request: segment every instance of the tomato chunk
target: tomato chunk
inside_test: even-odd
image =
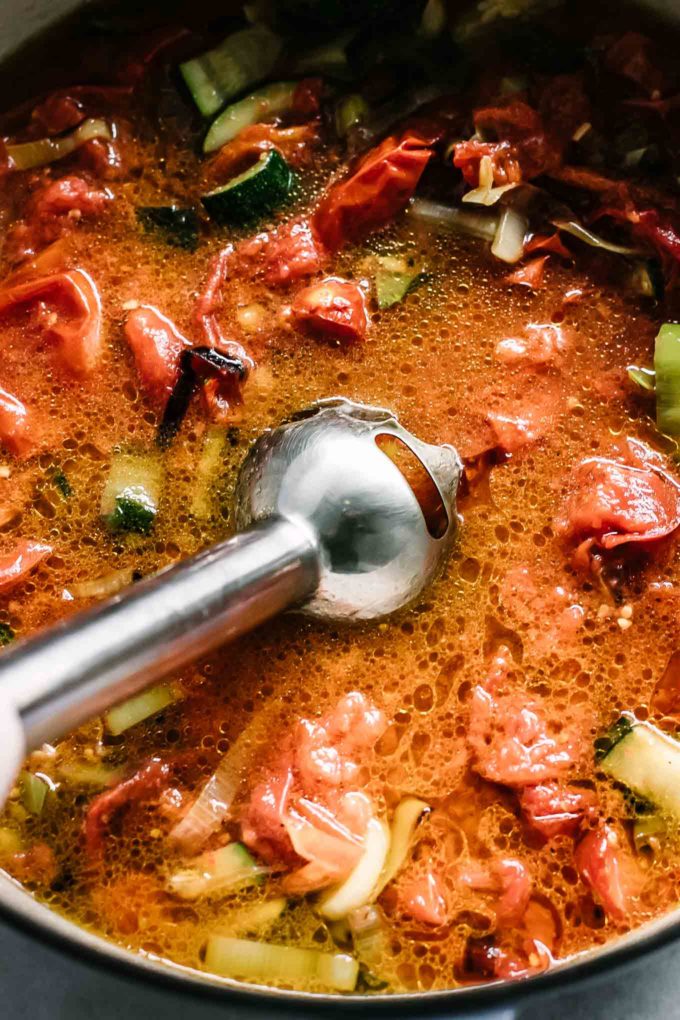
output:
[[[52,552],[52,547],[42,543],[22,539],[16,545],[12,551],[0,557],[0,595],[8,592],[27,576],[42,560]]]
[[[88,855],[93,859],[97,859],[103,850],[105,833],[113,815],[129,804],[148,800],[160,794],[169,783],[174,763],[153,757],[132,776],[111,789],[100,794],[91,801],[84,823],[85,844]]]
[[[8,245],[14,259],[21,259],[34,254],[42,248],[69,233],[82,220],[94,219],[102,213],[113,197],[109,190],[95,188],[83,178],[76,175],[70,175],[48,183],[37,190],[29,201],[25,217],[14,225],[8,235]]]
[[[0,440],[12,453],[21,458],[28,456],[33,451],[35,439],[32,426],[32,416],[25,405],[16,397],[0,387]]]
[[[399,901],[403,913],[417,921],[431,926],[441,926],[447,922],[447,904],[440,879],[432,871],[428,871],[424,876],[416,878],[408,882],[399,890]]]
[[[576,833],[584,819],[593,812],[595,805],[595,796],[592,791],[569,788],[557,782],[548,782],[540,785],[526,787],[520,792],[519,801],[524,816],[531,828],[549,840],[558,835],[572,835]]]
[[[102,313],[99,293],[93,279],[84,270],[76,269],[69,272],[59,273],[24,282],[6,285],[0,289],[0,314],[25,305],[51,304],[57,321],[48,320],[43,327],[46,337],[58,340],[62,361],[73,372],[80,375],[89,374],[94,370],[101,354],[101,325]]]
[[[625,919],[635,908],[636,900],[640,893],[644,882],[644,877],[633,857],[622,845],[619,835],[613,827],[603,823],[598,829],[588,833],[579,843],[575,852],[576,867],[583,880],[590,886],[609,916],[617,920]]]
[[[606,458],[589,458],[577,466],[572,478],[571,493],[566,502],[563,516],[557,523],[562,533],[581,539],[594,539],[605,551],[627,543],[650,543],[671,535],[680,525],[680,488],[665,472],[647,467],[635,467]]]
[[[129,313],[125,325],[125,335],[133,354],[138,374],[143,384],[153,397],[165,400],[171,393],[178,378],[180,357],[188,342],[178,331],[173,322],[152,306],[140,306]]]
[[[324,244],[332,251],[337,250],[349,241],[358,239],[370,231],[387,223],[404,208],[413,194],[432,153],[418,136],[407,134],[400,139],[392,135],[365,155],[354,172],[347,178],[332,186],[319,204],[313,219],[313,225]]]
[[[494,909],[499,926],[518,923],[525,913],[531,895],[532,881],[528,870],[522,862],[513,858],[494,859],[490,864],[475,862],[462,865],[455,871],[458,884],[480,892],[492,894],[494,898]]]
[[[284,286],[320,272],[326,253],[306,220],[290,222],[274,231],[261,233],[241,247],[240,254],[248,260],[253,260],[258,271],[262,273],[265,282],[271,286]]]
[[[328,277],[298,293],[291,307],[291,315],[294,322],[306,328],[313,334],[345,342],[353,342],[365,340],[369,322],[364,293],[357,284],[335,277]]]
[[[504,689],[510,663],[508,651],[503,648],[494,659],[488,679],[473,689],[468,734],[468,742],[475,759],[472,767],[486,779],[508,786],[517,787],[538,784],[558,777],[572,765],[577,753],[576,739],[569,727],[562,727],[561,722],[550,723],[543,701],[530,698],[523,692]]]

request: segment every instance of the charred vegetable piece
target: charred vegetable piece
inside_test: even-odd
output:
[[[203,144],[203,152],[208,153],[215,151],[236,137],[244,128],[287,112],[292,108],[297,87],[297,82],[278,82],[263,87],[225,108],[212,123]]]
[[[272,213],[286,202],[292,188],[294,176],[287,163],[277,150],[270,150],[262,155],[256,164],[224,185],[204,195],[202,201],[210,217],[220,225],[240,227],[249,225]]]
[[[228,36],[218,47],[180,65],[180,72],[200,112],[205,116],[212,116],[226,103],[240,93],[261,81],[270,73],[279,56],[282,46],[281,39],[265,25],[257,24]]]
[[[655,342],[654,365],[656,376],[656,419],[659,430],[665,434],[673,436],[680,435],[680,324],[664,324],[660,329]]]
[[[610,730],[609,735],[613,742],[610,748],[600,759],[600,768],[611,777],[626,786],[636,795],[651,803],[663,814],[680,820],[680,743],[650,724],[623,719],[617,724],[614,733]]]
[[[246,366],[240,359],[227,356],[214,348],[206,347],[194,347],[183,351],[180,360],[180,373],[174,389],[167,403],[157,435],[157,443],[162,448],[168,446],[178,431],[187,411],[194,392],[201,380],[207,376],[221,376],[225,381],[232,380],[235,386],[246,378],[247,371]]]
[[[308,982],[339,991],[354,991],[360,967],[354,957],[344,953],[330,953],[314,950],[214,935],[208,941],[205,962],[206,971],[220,975],[249,980],[283,980],[287,983]]]
[[[162,474],[161,465],[157,458],[149,454],[119,453],[114,455],[109,474],[102,496],[100,507],[102,516],[111,531],[135,532],[141,534],[149,534],[158,511]]]
[[[9,624],[5,623],[0,623],[0,646],[5,646],[11,643],[15,637],[15,633]]]
[[[139,207],[136,211],[137,219],[147,233],[156,233],[164,237],[168,244],[191,251],[195,251],[198,245],[199,219],[196,210],[190,207],[182,207],[175,205],[159,206]]]

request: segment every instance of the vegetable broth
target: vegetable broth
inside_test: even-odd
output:
[[[620,458],[626,437],[640,441],[663,457],[663,470],[676,480],[675,443],[655,430],[648,399],[626,380],[625,366],[646,364],[668,307],[626,292],[621,257],[572,242],[570,261],[551,255],[541,289],[507,284],[512,267],[492,258],[485,243],[424,224],[410,211],[332,255],[328,272],[361,286],[372,319],[365,342],[321,341],[279,313],[307,283],[277,289],[251,274],[237,242],[268,226],[268,220],[239,235],[203,221],[197,251],[182,250],[136,222],[136,207],[198,204],[211,183],[206,161],[183,138],[183,124],[199,139],[187,97],[167,99],[167,77],[151,73],[118,113],[126,160],[121,175],[92,182],[111,191],[106,213],[68,232],[68,265],[87,271],[101,295],[103,347],[94,378],[75,379],[29,309],[12,309],[5,318],[2,385],[37,410],[44,441],[26,460],[6,456],[1,479],[3,550],[23,539],[49,544],[53,552],[0,602],[0,618],[21,638],[97,600],[73,594],[84,580],[143,577],[231,533],[233,484],[249,445],[261,432],[317,398],[338,394],[391,408],[423,441],[457,445],[468,467],[457,543],[444,574],[415,606],[385,623],[348,629],[287,615],[172,678],[178,700],[114,737],[98,719],[56,745],[31,755],[26,767],[54,782],[39,813],[32,815],[18,786],[2,817],[3,865],[55,910],[128,948],[202,971],[208,938],[224,933],[319,951],[352,953],[352,937],[318,913],[316,895],[286,896],[286,908],[263,933],[251,931],[244,912],[281,894],[281,864],[257,884],[216,897],[183,900],[169,891],[169,879],[189,857],[168,840],[168,832],[245,730],[248,749],[233,813],[199,850],[242,839],[239,809],[284,751],[298,720],[323,718],[349,691],[357,691],[384,713],[387,728],[361,759],[358,785],[378,816],[389,820],[404,796],[418,796],[432,809],[418,827],[401,874],[379,896],[387,933],[379,965],[361,964],[358,987],[365,992],[427,990],[534,972],[545,964],[523,942],[539,930],[550,957],[560,959],[589,950],[664,912],[680,893],[679,849],[673,821],[664,820],[663,839],[635,852],[634,827],[645,815],[635,798],[605,775],[594,759],[593,744],[624,711],[674,733],[678,718],[654,709],[654,692],[676,647],[679,602],[677,554],[670,539],[653,555],[604,573],[576,566],[562,520],[574,472],[586,457]],[[189,339],[196,332],[193,310],[215,257],[230,239],[237,244],[217,315],[228,338],[242,345],[257,363],[225,421],[215,425],[196,398],[172,443],[162,454],[161,500],[150,534],[112,532],[101,517],[100,498],[116,450],[151,451],[163,410],[141,383],[122,326],[137,305],[154,305]],[[567,778],[572,790],[589,791],[598,807],[575,834],[541,837],[521,809],[517,785],[489,781],[480,774],[468,738],[471,696],[501,647],[509,648],[511,690],[539,701],[555,735],[574,724],[580,747]],[[576,866],[574,846],[602,823],[615,824],[643,879],[629,909],[612,913]],[[83,821],[95,796],[136,772],[153,755],[176,764],[168,789],[107,817],[104,852],[95,861],[83,851]],[[457,869],[474,861],[487,868],[498,860],[519,859],[533,883],[524,915],[509,925],[499,920],[496,885],[472,888]],[[312,162],[299,168],[299,189],[277,221],[302,216],[343,172],[348,156],[327,128]],[[371,289],[378,259],[389,256],[416,266],[425,276],[397,305],[378,311]],[[3,223],[25,216],[26,194],[66,172],[57,162],[51,170],[6,174],[0,187]],[[434,874],[447,907],[445,922],[434,925],[407,913],[402,899],[405,882]],[[501,342],[540,335],[565,346],[560,356],[538,366],[503,360]],[[537,435],[509,452],[488,441],[490,412],[505,418],[513,408]],[[197,502],[197,470],[207,438],[216,427],[225,436],[207,487]],[[461,175],[442,183],[443,163],[421,189],[438,200],[453,196]],[[48,847],[53,856],[46,876],[29,855],[36,844]],[[499,951],[519,961],[515,971],[494,970]],[[291,985],[314,990],[328,986],[301,975]],[[270,973],[265,981],[289,987],[285,974]],[[6,274],[18,265],[6,250]]]

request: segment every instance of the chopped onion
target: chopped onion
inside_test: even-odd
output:
[[[339,991],[353,991],[356,986],[359,968],[358,963],[351,955],[343,953],[328,953],[314,950],[214,935],[208,939],[205,961],[205,970],[227,977],[268,981],[282,981],[287,984],[306,982]]]
[[[353,942],[355,952],[359,960],[364,964],[371,967],[378,965],[385,960],[387,926],[382,910],[373,903],[356,909],[349,913],[347,919]]]
[[[146,719],[158,713],[181,698],[183,693],[182,688],[177,684],[160,684],[149,688],[117,705],[105,713],[104,719],[108,733],[117,736]]]
[[[333,920],[346,916],[349,912],[370,902],[375,898],[380,877],[384,867],[390,843],[389,829],[384,822],[373,817],[369,821],[366,832],[363,853],[357,864],[344,882],[330,890],[318,901],[318,910],[323,916]]]
[[[199,848],[211,834],[217,831],[229,815],[231,806],[241,784],[241,777],[252,757],[253,745],[266,730],[267,715],[260,713],[239,736],[232,747],[225,755],[186,815],[174,826],[169,835],[170,840],[187,852]]]
[[[517,209],[511,206],[506,206],[501,212],[491,249],[493,255],[499,259],[509,264],[514,264],[524,255],[525,239],[529,226],[528,218]]]
[[[591,231],[576,221],[560,219],[552,219],[553,225],[585,243],[596,248],[618,254],[629,256],[641,254],[641,249],[628,246],[622,246],[606,240]]]
[[[377,896],[396,875],[402,867],[410,849],[415,831],[423,815],[431,809],[426,802],[414,797],[407,797],[400,802],[395,811],[391,827],[390,845],[381,876],[377,887],[376,894]]]
[[[496,204],[505,193],[517,187],[517,183],[512,183],[496,187],[478,187],[464,194],[462,200],[465,203],[476,204],[486,206],[490,206]]]
[[[11,161],[12,169],[25,170],[49,164],[70,154],[89,141],[96,139],[112,140],[113,136],[111,129],[105,119],[89,118],[83,122],[70,133],[56,137],[49,137],[27,142],[7,145],[6,150]]]
[[[103,598],[114,594],[133,583],[133,568],[123,568],[112,571],[98,578],[87,581],[71,584],[67,590],[70,595],[75,598]]]
[[[409,215],[414,219],[427,225],[449,230],[455,233],[477,237],[491,242],[495,237],[498,224],[498,217],[492,214],[487,214],[445,205],[427,199],[417,198],[411,203]]]

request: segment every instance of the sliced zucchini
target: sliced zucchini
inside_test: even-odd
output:
[[[211,116],[235,96],[266,78],[278,59],[282,46],[280,38],[264,25],[259,23],[228,36],[218,47],[180,65],[180,72],[200,112],[205,116]]]
[[[159,459],[153,454],[118,453],[114,455],[101,499],[100,509],[107,526],[113,531],[123,531],[149,534],[157,515],[162,481],[162,467]]]
[[[286,202],[293,184],[293,175],[285,160],[276,149],[262,154],[257,163],[225,185],[203,196],[202,201],[210,217],[220,225],[235,226],[246,226],[261,218],[270,214]]]
[[[263,876],[269,873],[269,869],[258,864],[245,847],[239,843],[231,843],[215,851],[206,852],[193,860],[190,867],[174,873],[169,880],[169,889],[183,899],[192,900],[204,897],[222,895],[260,882]]]
[[[146,232],[160,234],[169,245],[191,251],[195,251],[198,245],[199,219],[196,210],[190,207],[183,207],[176,205],[168,206],[154,206],[140,207],[136,209],[137,220]]]
[[[203,150],[206,154],[215,151],[236,137],[244,128],[287,112],[292,108],[298,82],[279,82],[265,86],[225,108],[212,123],[204,141]]]
[[[379,267],[375,276],[376,299],[381,310],[388,308],[402,300],[410,290],[425,280],[427,276],[418,269],[409,266],[407,260],[396,257],[379,257],[378,261]]]
[[[680,821],[680,743],[648,723],[633,722],[626,717],[618,726],[619,738],[612,741],[609,749],[600,760],[600,767],[607,775],[626,786],[638,796],[654,804],[660,813]]]
[[[208,938],[205,961],[205,970],[219,975],[250,980],[279,981],[288,984],[307,983],[339,991],[353,991],[358,977],[359,965],[353,957],[344,953],[332,953],[216,935]]]

